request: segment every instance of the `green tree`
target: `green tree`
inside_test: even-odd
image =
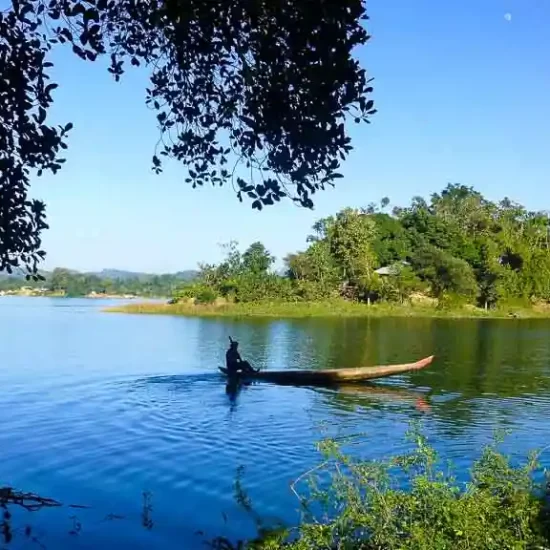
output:
[[[529,256],[528,262],[525,268],[525,277],[530,290],[530,294],[533,298],[545,301],[550,303],[550,255],[548,250],[534,249]]]
[[[486,309],[495,306],[499,298],[498,285],[499,277],[501,273],[501,267],[499,263],[499,257],[495,243],[490,241],[480,244],[480,260],[479,265],[476,271],[476,276],[479,287],[479,303]]]
[[[198,279],[207,286],[213,287],[217,287],[225,281],[238,275],[242,269],[242,257],[236,241],[230,241],[221,245],[221,247],[225,252],[225,258],[219,265],[200,263]]]
[[[305,255],[309,268],[309,272],[314,280],[318,281],[321,286],[333,287],[337,282],[338,277],[334,259],[331,255],[329,242],[324,241],[318,241],[311,244],[309,248],[306,250]]]
[[[331,296],[336,291],[339,281],[338,270],[334,259],[331,254],[328,240],[314,240],[305,252],[288,255],[285,259],[287,269],[286,276],[295,283],[296,294],[300,299],[309,300],[317,300]]]
[[[439,194],[433,194],[431,198],[431,204],[435,215],[457,224],[463,234],[478,235],[490,228],[495,207],[492,203],[488,202],[482,195],[471,187],[459,184],[450,184]]]
[[[407,233],[400,220],[385,213],[377,213],[370,216],[376,226],[376,233],[372,245],[373,250],[377,258],[379,265],[386,266],[409,257],[410,253],[410,242]]]
[[[303,280],[307,279],[310,273],[310,268],[305,252],[289,253],[284,259],[284,263],[286,267],[286,276],[292,280]]]
[[[396,268],[395,275],[384,278],[380,289],[380,294],[382,298],[392,301],[396,301],[402,304],[409,298],[412,293],[423,288],[422,282],[410,266],[401,266]]]
[[[242,267],[245,272],[256,276],[261,275],[265,275],[276,259],[274,258],[261,242],[254,242],[249,247],[242,255]]]
[[[335,286],[338,280],[338,273],[335,261],[331,254],[330,246],[327,240],[316,240],[310,244],[306,251],[294,254],[289,254],[285,259],[285,263],[287,267],[287,274],[289,278],[297,280],[304,280],[317,282],[323,285]]]
[[[370,217],[358,210],[348,208],[339,212],[333,220],[327,225],[327,237],[331,253],[337,265],[341,271],[343,282],[357,292],[357,297],[364,298],[369,303],[380,285],[374,272],[377,261],[373,247],[373,243],[376,233],[376,225]]]
[[[427,246],[418,252],[414,259],[414,266],[419,276],[430,284],[431,290],[435,297],[441,298],[446,294],[451,294],[462,297],[470,302],[477,294],[477,286],[473,270],[467,262],[458,258],[452,256],[444,251],[431,246]]]
[[[341,270],[344,279],[354,283],[361,279],[372,275],[376,260],[372,244],[376,233],[376,225],[369,217],[358,210],[348,208],[339,212],[333,220],[328,224],[328,241],[331,253]]]
[[[53,271],[49,280],[49,287],[51,291],[58,292],[65,292],[69,285],[69,281],[71,277],[71,272],[64,268],[57,268],[53,270]]]

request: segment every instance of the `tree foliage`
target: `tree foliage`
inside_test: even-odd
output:
[[[476,282],[472,268],[465,260],[456,257],[443,250],[437,248],[433,246],[425,246],[420,249],[414,257],[414,265],[419,276],[424,280],[430,283],[432,291],[435,297],[440,298],[447,293],[463,296],[468,300],[475,298],[477,290]]]
[[[380,211],[374,205],[365,209],[347,208],[315,223],[306,250],[290,254],[285,259],[286,271],[284,276],[257,277],[257,272],[243,260],[253,249],[260,251],[265,259],[264,266],[273,260],[261,243],[256,243],[241,257],[234,245],[226,261],[202,274],[202,280],[226,298],[239,296],[240,301],[265,299],[318,300],[338,296],[355,300],[405,302],[418,293],[438,300],[441,305],[467,303],[487,308],[516,301],[529,302],[550,302],[550,219],[545,212],[530,212],[506,199],[497,204],[487,200],[477,190],[453,183],[427,201],[417,196],[408,208],[395,208],[392,215]],[[231,293],[227,292],[227,282],[232,271]],[[241,290],[256,285],[254,292]]]
[[[51,49],[65,43],[81,59],[94,62],[100,55],[110,57],[109,73],[118,81],[128,66],[146,65],[151,74],[146,103],[155,111],[161,138],[152,159],[154,171],[161,172],[164,158],[171,157],[187,165],[191,186],[235,184],[239,200],[246,196],[257,210],[288,197],[305,207],[313,207],[311,196],[340,177],[337,170],[352,148],[344,124],[346,120],[367,121],[374,112],[369,79],[351,52],[370,38],[362,22],[367,18],[363,0],[297,0],[293,2],[234,0],[226,2],[206,2],[202,0],[174,0],[138,2],[126,0],[13,0],[10,8],[0,14],[0,224],[0,270],[22,265],[33,274],[42,255],[40,233],[46,227],[43,203],[27,200],[31,171],[58,171],[65,159],[59,157],[71,124],[55,128],[46,121],[56,83],[50,82],[47,70],[53,65],[49,59]]]
[[[266,274],[268,270],[272,265],[275,259],[269,252],[261,242],[256,242],[251,244],[249,248],[245,252],[242,257],[243,270],[257,276],[261,276]]]

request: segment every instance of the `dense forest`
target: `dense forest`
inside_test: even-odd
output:
[[[380,302],[410,303],[418,300],[442,306],[471,304],[486,308],[507,304],[522,304],[550,302],[550,218],[546,212],[532,212],[506,198],[497,203],[489,201],[471,187],[451,183],[440,193],[433,194],[429,200],[416,196],[408,207],[391,207],[388,198],[364,208],[348,208],[316,222],[305,250],[288,255],[285,260],[285,274],[275,274],[272,269],[275,259],[261,242],[254,243],[242,254],[234,241],[228,244],[226,257],[219,265],[201,265],[198,278],[182,287],[177,294],[177,300],[193,298],[199,303],[211,302],[220,297],[234,302],[248,302],[268,300],[315,301],[337,297],[369,303]]]
[[[29,289],[38,294],[52,294],[70,296],[85,296],[91,294],[122,295],[129,295],[147,297],[170,297],[182,283],[193,279],[197,273],[193,271],[184,271],[173,274],[164,274],[160,275],[113,270],[107,270],[97,273],[83,273],[63,268],[57,268],[52,271],[40,273],[45,280],[34,281],[25,279],[24,275],[18,276],[4,276],[0,278],[0,291],[18,293],[23,289]]]

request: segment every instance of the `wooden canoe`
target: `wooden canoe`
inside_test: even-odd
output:
[[[432,362],[435,356],[430,356],[413,363],[352,368],[317,370],[293,370],[261,371],[257,373],[241,374],[237,375],[237,378],[244,378],[250,380],[260,380],[282,384],[337,384],[341,382],[355,382],[376,379],[409,372],[422,369],[428,367]],[[219,370],[227,376],[227,370],[219,366]]]

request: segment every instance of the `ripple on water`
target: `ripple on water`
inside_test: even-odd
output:
[[[211,534],[246,535],[251,528],[234,503],[234,485],[239,467],[244,467],[242,483],[258,511],[293,521],[297,504],[288,484],[319,461],[315,443],[327,436],[340,437],[362,434],[357,443],[347,448],[367,459],[405,452],[411,447],[403,438],[411,419],[420,419],[436,449],[465,471],[498,427],[513,429],[505,448],[516,454],[546,444],[550,411],[550,352],[545,329],[525,327],[522,340],[514,331],[514,340],[501,325],[466,323],[451,326],[445,322],[382,321],[258,323],[135,316],[103,316],[87,306],[45,309],[37,303],[11,317],[0,307],[0,327],[5,337],[3,364],[15,367],[1,369],[0,481],[70,502],[94,505],[93,511],[79,513],[90,538],[79,537],[82,547],[202,548],[194,533],[199,528]],[[271,367],[336,366],[345,350],[350,364],[408,360],[410,356],[436,354],[434,368],[368,387],[333,390],[251,384],[231,399],[222,378],[211,370],[222,360],[228,331],[238,338],[253,360]],[[139,526],[143,490],[152,491],[154,519],[159,529],[148,534]],[[67,538],[67,510],[39,517],[58,517],[52,548],[73,548],[76,540]],[[129,520],[104,527],[98,521],[111,512],[126,515]],[[20,334],[37,333],[37,348],[24,345]],[[518,356],[516,342],[529,341],[529,353]],[[37,318],[48,330],[36,331]],[[417,407],[420,396],[430,407]]]

